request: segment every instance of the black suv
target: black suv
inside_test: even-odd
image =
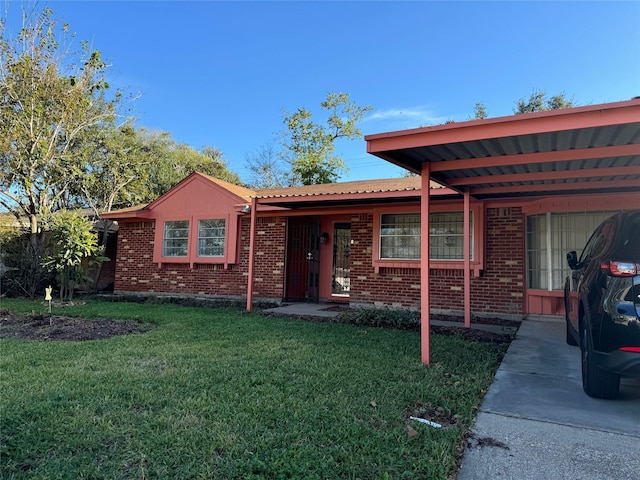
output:
[[[580,345],[582,357],[582,381],[584,391],[590,396],[598,398],[615,398],[619,392],[620,377],[640,376],[640,210],[622,212],[606,220],[596,229],[587,243],[579,259],[575,251],[567,253],[567,261],[572,271],[565,282],[566,340],[569,345]]]

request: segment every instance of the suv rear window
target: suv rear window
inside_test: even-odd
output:
[[[629,260],[640,261],[640,213],[627,218],[622,228],[622,235],[620,239],[620,249],[618,253],[620,260]]]

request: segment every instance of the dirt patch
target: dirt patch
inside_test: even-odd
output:
[[[53,315],[37,315],[19,314],[2,310],[0,314],[0,338],[17,338],[29,340],[48,341],[81,341],[105,339],[120,335],[143,333],[155,328],[154,324],[125,320],[117,320],[109,318],[101,319],[91,319]]]

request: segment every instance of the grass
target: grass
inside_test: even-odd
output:
[[[0,338],[0,477],[10,479],[102,478],[241,479],[343,479],[446,479],[455,474],[463,436],[471,424],[478,406],[495,373],[505,346],[482,344],[455,337],[432,335],[432,366],[420,364],[420,341],[418,333],[268,317],[232,308],[189,307],[166,304],[152,305],[92,300],[83,305],[54,309],[54,313],[95,318],[106,317],[152,321],[159,327],[147,333],[86,342],[38,342]],[[453,428],[437,429],[408,420],[418,405],[429,405],[458,421]],[[43,311],[40,302],[4,299],[1,306],[16,311]],[[409,425],[418,433],[417,437],[406,434]]]

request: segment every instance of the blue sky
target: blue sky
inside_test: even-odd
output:
[[[68,24],[79,40],[90,40],[109,62],[111,84],[141,95],[134,108],[139,126],[170,132],[175,140],[198,149],[208,145],[221,149],[229,168],[247,180],[246,156],[259,150],[283,129],[283,114],[305,106],[319,122],[324,119],[319,105],[328,92],[347,92],[355,103],[375,107],[359,126],[367,134],[438,124],[448,119],[462,121],[471,118],[476,101],[484,102],[490,117],[512,114],[515,102],[538,88],[552,94],[564,92],[581,105],[627,100],[640,94],[640,2],[518,2],[384,2],[372,1],[348,2],[88,1],[42,1],[53,9],[55,17]],[[338,150],[351,169],[341,180],[354,180],[400,176],[402,171],[366,153],[364,140],[339,143]],[[2,10],[10,16],[19,14],[20,3],[4,1]]]

